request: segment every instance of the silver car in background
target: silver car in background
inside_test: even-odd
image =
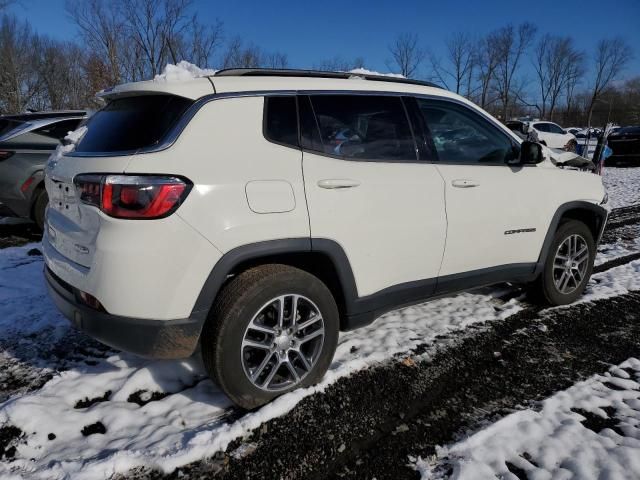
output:
[[[47,193],[44,187],[44,166],[48,158],[69,132],[75,130],[87,117],[86,111],[53,111],[0,116],[0,216],[14,216],[32,219],[41,230],[44,222],[44,214],[48,201]]]

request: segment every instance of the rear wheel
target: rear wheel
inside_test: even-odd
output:
[[[33,219],[39,229],[42,231],[44,227],[45,215],[46,208],[48,204],[48,196],[46,191],[43,187],[36,192],[36,196],[33,207]]]
[[[320,280],[304,271],[284,265],[266,265],[248,270],[230,281],[221,293],[203,330],[201,339],[204,364],[209,374],[238,406],[249,409],[257,407],[286,392],[317,383],[328,369],[337,345],[339,326],[339,318],[336,304],[329,290]]]
[[[554,237],[541,275],[532,287],[533,298],[541,300],[545,303],[553,305],[562,305],[571,303],[581,296],[592,273],[596,250],[593,236],[590,230],[584,223],[574,220],[569,220],[560,226]]]

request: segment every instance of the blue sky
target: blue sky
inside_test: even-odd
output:
[[[222,2],[208,0],[195,0],[194,5],[201,21],[218,18],[224,22],[227,37],[238,35],[270,51],[287,53],[292,67],[311,67],[324,59],[338,55],[346,59],[363,56],[369,69],[386,71],[385,61],[389,58],[387,46],[399,32],[413,32],[418,34],[423,45],[438,53],[442,51],[444,41],[452,32],[464,31],[474,35],[480,35],[509,23],[534,22],[540,31],[573,36],[578,47],[586,51],[592,51],[600,37],[622,35],[634,49],[635,57],[625,76],[640,75],[640,0],[595,1],[591,0],[569,1],[528,0],[470,1],[424,1],[328,0],[311,2],[282,0],[262,1],[243,0]],[[65,14],[64,0],[20,0],[10,10],[18,16],[29,20],[37,31],[61,39],[74,38],[78,33]]]

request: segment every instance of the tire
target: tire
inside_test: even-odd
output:
[[[577,153],[577,144],[576,140],[571,140],[566,144],[564,149],[568,152],[575,153]]]
[[[297,388],[310,386],[320,381],[330,365],[337,345],[339,329],[339,315],[335,300],[327,287],[316,277],[300,269],[278,264],[270,264],[249,269],[231,280],[220,293],[205,324],[201,337],[202,356],[207,372],[236,405],[246,409],[254,409],[281,395]],[[277,316],[283,304],[282,327],[291,327],[291,314],[294,297],[298,305],[296,310],[297,326],[283,329],[281,334],[270,333],[279,330]],[[324,326],[324,338],[317,333]],[[315,310],[320,314],[320,318],[312,315]],[[298,374],[299,380],[295,380],[293,371]],[[254,343],[260,344],[260,348],[253,348]],[[304,358],[297,352],[303,352]]]
[[[36,192],[36,196],[33,207],[33,213],[32,217],[37,226],[40,231],[43,231],[44,227],[45,215],[46,208],[48,204],[48,195],[45,189],[41,188]]]
[[[591,275],[596,252],[596,248],[592,233],[584,223],[574,220],[570,220],[561,224],[556,233],[550,247],[541,275],[532,285],[529,293],[532,299],[540,303],[554,306],[572,303],[582,295]],[[574,264],[580,261],[579,268],[573,268],[569,259],[565,260],[561,257],[571,257],[571,255],[566,255],[568,247],[568,238],[578,238],[575,242],[581,246],[577,247],[578,252],[585,246],[587,250],[581,255],[575,255],[576,260]],[[582,259],[584,254],[588,254],[583,264]],[[562,288],[566,281],[566,289]]]

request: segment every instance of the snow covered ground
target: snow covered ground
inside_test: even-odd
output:
[[[501,320],[524,307],[519,299],[504,300],[504,291],[489,289],[442,299],[389,313],[369,327],[341,335],[334,362],[320,386],[291,393],[252,413],[244,414],[233,407],[229,401],[206,376],[199,358],[177,361],[152,361],[109,350],[72,329],[67,322],[54,308],[46,293],[42,276],[42,258],[33,251],[37,244],[0,250],[0,361],[5,368],[0,377],[3,387],[21,377],[11,396],[0,405],[0,427],[12,425],[23,432],[13,443],[16,449],[12,456],[0,462],[0,478],[15,475],[36,478],[102,478],[141,465],[166,471],[224,450],[231,441],[243,436],[269,419],[285,414],[302,399],[324,389],[338,379],[434,340],[437,336],[464,329],[472,324]],[[594,275],[584,301],[617,295],[640,288],[640,260]],[[618,206],[640,203],[637,186],[640,180],[634,169],[607,169],[605,178],[613,206]],[[637,251],[638,243],[604,245],[600,250],[601,262]]]
[[[509,479],[523,478],[538,479],[621,479],[640,478],[640,360],[632,358],[600,375],[596,375],[552,396],[543,402],[539,410],[528,409],[509,415],[463,440],[450,446],[439,448],[435,460],[413,459],[424,480],[446,478],[479,480],[500,478]]]
[[[640,168],[620,168],[606,167],[604,171],[603,180],[609,196],[609,208],[615,208],[640,204]]]
[[[287,412],[304,397],[321,390],[339,378],[408,350],[445,333],[464,328],[473,323],[497,320],[513,314],[522,307],[516,300],[503,301],[487,294],[465,294],[405,309],[385,315],[372,326],[342,335],[333,365],[321,385],[286,395],[257,411],[238,418],[229,401],[205,375],[199,359],[180,361],[151,361],[121,353],[62,371],[37,391],[11,398],[0,406],[0,423],[19,427],[24,433],[13,462],[0,464],[0,476],[16,471],[38,478],[72,476],[76,478],[102,478],[143,464],[166,471],[224,449],[230,441],[245,434],[267,420]],[[59,315],[46,295],[41,273],[41,257],[29,257],[27,253],[34,245],[3,250],[0,256],[0,334],[5,345],[43,329],[62,337],[71,331],[67,321]],[[44,375],[47,371],[38,357],[21,359],[27,366]],[[103,427],[105,432],[87,435],[88,430],[99,432]]]

